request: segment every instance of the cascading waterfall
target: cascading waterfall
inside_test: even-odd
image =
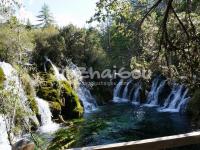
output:
[[[9,91],[11,90],[12,91],[14,95],[18,95],[20,99],[21,103],[28,113],[32,114],[32,110],[30,109],[29,104],[27,100],[27,97],[22,87],[22,85],[18,74],[16,70],[9,64],[4,62],[0,62],[0,68],[2,68],[5,76],[6,78],[5,82],[4,83],[4,88]],[[28,117],[30,118],[38,125],[39,123],[36,117],[37,116],[32,116]],[[28,118],[25,118],[27,121],[28,123]]]
[[[19,96],[20,102],[24,109],[30,114],[32,114],[33,113],[29,106],[26,95],[22,87],[21,81],[20,80],[19,75],[15,69],[9,64],[4,62],[0,62],[0,69],[1,67],[3,71],[6,79],[4,83],[4,86],[5,90],[10,91],[15,95]],[[5,121],[2,116],[1,114],[0,116],[0,149],[4,150],[3,149],[5,148],[1,148],[2,146],[2,145],[7,147],[9,150],[9,145],[7,144],[8,139],[5,137],[8,137],[7,132],[6,134]],[[31,120],[34,121],[36,125],[39,125],[39,123],[36,116],[30,116],[26,118],[24,118],[28,124],[29,123],[29,119],[33,119]]]
[[[4,83],[4,85],[5,89],[9,91],[12,90],[12,91],[14,95],[18,95],[24,108],[29,109],[31,108],[27,108],[27,98],[21,84],[18,73],[17,72],[10,64],[4,62],[0,62],[0,68],[2,68],[5,76],[6,78],[6,79]]]
[[[91,94],[90,90],[85,86],[82,78],[82,74],[79,68],[73,63],[71,62],[73,61],[68,61],[67,70],[69,70],[70,73],[72,73],[72,75],[76,80],[77,82],[78,80],[78,88],[76,90],[80,99],[83,103],[84,107],[84,111],[87,113],[89,113],[93,111],[97,110],[98,105],[97,104],[95,99]]]
[[[123,91],[122,96],[122,98],[120,95],[124,82],[122,78],[116,86],[114,90],[113,102],[116,103],[122,103],[130,101],[128,99],[128,90],[129,84],[133,81],[130,80],[127,84]]]
[[[81,72],[77,66],[70,61],[68,61],[68,66],[66,66],[67,70],[69,70],[73,77],[73,78],[77,80],[79,85],[78,84],[78,88],[76,90],[78,94],[78,96],[82,102],[84,106],[84,111],[85,113],[89,113],[93,111],[97,110],[97,104],[95,98],[91,95],[90,91],[84,84],[82,80],[82,76]],[[58,81],[59,80],[67,81],[67,80],[63,73],[60,73],[58,68],[52,63],[50,59],[46,58],[46,62],[47,61],[51,64],[54,71],[55,75]]]
[[[152,91],[150,91],[150,92],[147,99],[148,103],[147,101],[147,105],[152,106],[160,105],[158,104],[159,102],[158,97],[160,93],[163,89],[166,83],[166,80],[164,80],[160,81],[160,84],[159,81],[160,80],[156,78],[153,84]]]
[[[152,83],[151,89],[147,97],[147,101],[145,105],[144,103],[142,106],[149,107],[155,106],[158,107],[158,111],[165,112],[180,112],[184,110],[185,109],[190,98],[187,95],[189,90],[182,85],[174,84],[170,94],[164,102],[164,104],[159,103],[159,96],[163,90],[166,84],[167,80],[163,80],[159,77],[158,77],[154,79]],[[142,88],[141,82],[138,82],[132,85],[134,86],[129,91],[131,81],[128,82],[125,87],[123,91],[122,97],[120,96],[121,94],[119,93],[121,93],[124,81],[121,79],[114,89],[114,94],[113,101],[117,103],[125,102],[129,101],[126,99],[130,99],[131,95],[132,97],[132,101],[131,99],[132,104],[138,105],[141,103],[140,96],[140,92]],[[131,91],[130,92],[130,93],[127,92]]]
[[[150,103],[155,100],[155,93],[156,93],[159,81],[159,78],[155,78],[152,83],[151,89],[148,95],[147,100],[147,104],[151,104]],[[151,105],[149,105],[149,106],[150,106]]]
[[[81,100],[83,103],[85,112],[87,113],[91,113],[89,112],[93,111],[97,110],[97,105],[96,101],[93,96],[92,96],[90,92],[87,88],[82,85],[81,84],[77,90],[78,95]]]
[[[183,85],[176,85],[176,83],[173,87],[173,88],[171,92],[167,98],[165,102],[163,107],[159,109],[159,111],[166,112],[180,112],[182,107],[183,107],[184,110],[184,106],[185,108],[188,101],[191,98],[187,97],[188,89],[185,89]]]
[[[11,148],[10,144],[8,140],[8,136],[6,128],[6,124],[3,116],[1,114],[0,117],[0,150],[11,150]]]
[[[114,89],[113,98],[113,102],[117,102],[121,99],[119,98],[120,96],[120,92],[123,84],[123,80],[121,79],[118,83]]]
[[[129,90],[130,86],[130,84],[134,81],[130,80],[128,81],[124,89],[123,90],[122,96],[120,96],[121,94],[119,93],[121,93],[124,82],[123,80],[122,80],[122,78],[116,86],[114,90],[113,102],[118,103],[122,103],[130,101],[131,97],[132,94],[131,94],[134,90],[132,101],[134,105],[135,102],[135,105],[137,101],[137,103],[139,102],[139,98],[141,86],[141,84],[139,81],[138,83],[133,85],[134,87],[130,90]],[[130,91],[130,94],[129,92]]]
[[[48,61],[51,65],[54,71],[55,77],[56,75],[57,80],[66,80],[65,76],[61,73],[60,73],[58,68],[54,65],[52,61],[46,57],[45,58],[47,63]],[[44,68],[45,72],[46,72],[46,64],[45,66],[46,62],[44,65],[45,70]]]
[[[58,130],[59,126],[59,125],[53,122],[51,118],[52,118],[52,116],[49,106],[48,102],[47,102],[44,100],[40,98],[36,97],[35,99],[38,105],[39,113],[41,116],[41,122],[42,126],[39,129],[40,131],[44,133],[53,132],[57,130]]]
[[[132,104],[138,105],[139,103],[140,105],[140,91],[142,88],[141,82],[137,82],[139,83],[136,83],[136,88],[134,92],[132,100]]]
[[[128,95],[129,85],[131,84],[132,80],[128,81],[126,86],[123,92],[123,96],[122,96],[124,100],[128,100]]]

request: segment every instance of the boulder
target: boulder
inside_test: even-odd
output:
[[[12,146],[12,150],[34,150],[35,148],[35,144],[27,140],[23,139],[17,142]]]

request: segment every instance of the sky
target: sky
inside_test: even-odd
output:
[[[52,14],[53,14],[54,19],[58,25],[62,27],[62,26],[67,25],[71,23],[79,27],[84,27],[89,26],[85,23],[94,15],[95,11],[96,2],[99,0],[24,0],[23,3],[23,7],[20,9],[19,14],[19,18],[21,18],[21,20],[27,20],[27,18],[29,18],[32,24],[38,24],[36,16],[39,15],[39,12],[44,4],[44,3],[48,5]]]

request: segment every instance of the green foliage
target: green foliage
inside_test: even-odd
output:
[[[0,59],[11,63],[17,63],[19,59],[21,59],[20,61],[22,62],[26,62],[30,59],[27,54],[34,48],[33,40],[33,36],[32,32],[27,30],[23,25],[19,24],[19,23],[16,17],[12,17],[11,19],[4,24],[0,24]]]
[[[70,25],[63,28],[58,31],[56,28],[52,27],[46,28],[43,30],[38,30],[35,35],[36,35],[36,48],[34,52],[33,53],[33,59],[36,64],[37,64],[39,69],[43,71],[43,65],[45,61],[44,56],[46,56],[54,62],[58,66],[65,66],[67,63],[66,58],[71,59],[74,63],[79,65],[80,66],[86,66],[90,67],[91,66],[96,68],[101,69],[106,65],[108,64],[108,59],[106,56],[106,54],[101,45],[101,42],[100,33],[96,30],[92,28],[90,29],[81,29],[76,27],[72,25]]]
[[[200,118],[200,108],[199,110],[200,106],[200,89],[196,89],[194,93],[192,98],[191,99],[189,103],[188,110],[189,114],[191,114],[194,119],[194,120],[198,120],[199,122]]]
[[[137,55],[141,53],[141,48],[140,48],[138,35],[139,35],[137,28],[138,23],[138,20],[141,16],[140,10],[133,7],[135,3],[131,3],[133,2],[128,0],[123,1],[117,0],[105,1],[107,0],[101,0],[96,5],[97,9],[95,15],[91,18],[90,22],[97,21],[103,24],[103,26],[101,26],[102,34],[103,32],[102,39],[102,44],[104,49],[106,49],[111,62],[111,66],[115,65],[119,67],[125,67],[129,68],[130,60],[132,55]]]

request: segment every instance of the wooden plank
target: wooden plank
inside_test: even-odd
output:
[[[69,149],[72,150],[160,150],[170,148],[178,147],[195,144],[200,144],[200,132],[192,132],[190,133],[182,134],[178,135],[162,137],[158,138],[149,139],[136,141],[127,142],[112,144],[96,146],[79,148]]]

